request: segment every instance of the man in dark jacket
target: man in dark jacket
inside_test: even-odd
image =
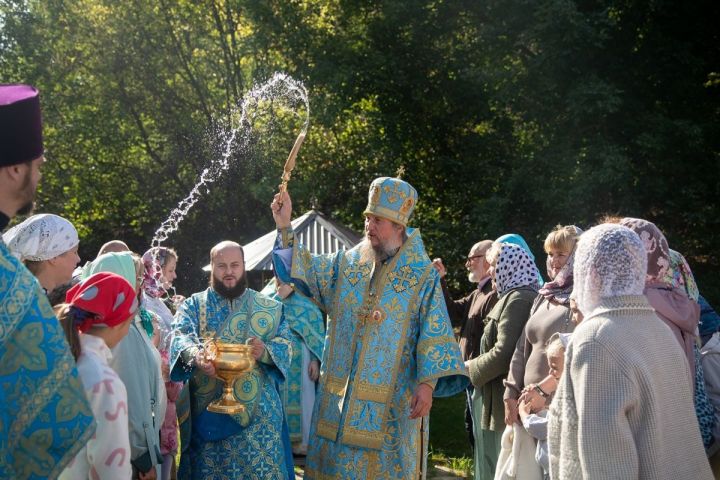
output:
[[[489,265],[485,258],[485,254],[492,244],[492,240],[482,240],[472,246],[465,263],[465,267],[468,271],[468,281],[479,284],[471,293],[457,300],[453,299],[449,291],[445,278],[447,271],[440,258],[433,259],[433,263],[442,278],[441,283],[446,303],[452,324],[456,331],[459,327],[459,343],[462,355],[464,361],[474,358],[480,353],[480,342],[483,332],[484,324],[483,320],[492,309],[497,301],[497,294],[493,287],[488,271]],[[471,397],[473,388],[470,384],[468,391],[465,413],[465,425],[470,444],[474,449],[474,441],[471,408]]]

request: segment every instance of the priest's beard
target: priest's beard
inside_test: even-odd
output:
[[[245,272],[242,277],[238,281],[234,287],[227,287],[223,284],[221,279],[219,279],[212,273],[210,277],[210,286],[220,295],[228,300],[232,300],[241,296],[245,291],[247,287],[247,277]]]
[[[27,172],[25,177],[21,186],[21,192],[22,196],[26,198],[26,203],[24,204],[17,210],[16,215],[26,215],[30,214],[33,210],[35,206],[34,199],[35,195],[35,191],[31,186],[31,182],[32,166]]]
[[[373,247],[369,239],[365,237],[360,244],[359,250],[360,254],[360,263],[372,263],[381,262],[395,255],[402,245],[402,240],[398,241],[396,245],[394,241],[387,241],[380,243],[377,247]]]
[[[31,213],[34,209],[35,205],[34,201],[31,201],[21,207],[16,213],[18,215],[27,215]]]

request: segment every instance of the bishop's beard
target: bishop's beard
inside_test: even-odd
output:
[[[210,275],[210,287],[223,297],[229,300],[232,300],[241,296],[247,288],[247,276],[245,272],[242,277],[238,281],[234,287],[227,287],[223,284],[221,279],[219,279],[213,274]]]
[[[366,236],[361,242],[359,248],[360,256],[359,263],[376,263],[381,262],[395,255],[402,245],[402,242],[398,245],[390,245],[388,243],[381,244],[376,247],[372,246],[370,241]]]

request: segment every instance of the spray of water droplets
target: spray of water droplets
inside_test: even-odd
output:
[[[173,209],[168,217],[155,232],[151,245],[153,247],[160,246],[179,225],[204,192],[208,192],[210,184],[214,182],[228,169],[233,152],[246,149],[250,141],[255,119],[267,108],[272,108],[280,104],[294,106],[300,105],[304,115],[304,119],[301,134],[306,134],[309,123],[309,103],[307,91],[304,85],[283,73],[275,73],[270,80],[252,89],[245,95],[241,104],[231,115],[229,125],[222,135],[224,142],[220,155],[208,165],[201,173],[198,181],[189,194]],[[301,111],[295,111],[296,115],[302,115]]]
[[[190,192],[171,212],[168,217],[156,231],[151,243],[151,247],[159,247],[179,225],[203,194],[209,192],[209,186],[220,178],[229,167],[233,153],[239,151],[247,151],[256,121],[261,119],[263,114],[276,108],[282,107],[302,119],[302,129],[299,135],[305,135],[308,129],[310,112],[307,90],[303,84],[282,73],[276,73],[266,82],[253,88],[245,95],[241,104],[231,113],[226,127],[220,129],[217,136],[222,142],[218,157],[211,162],[201,173],[197,182]],[[184,332],[193,342],[205,351],[212,351],[212,337],[200,338],[196,332]],[[183,333],[163,324],[159,333],[164,340],[164,347],[169,348],[171,339],[175,336]],[[159,249],[153,248],[153,259],[150,267],[153,271],[153,276],[159,280],[162,276],[162,265],[158,257]],[[172,293],[170,298],[174,298],[175,290],[171,285]],[[190,368],[194,366],[191,361]]]

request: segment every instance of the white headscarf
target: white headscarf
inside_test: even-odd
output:
[[[54,214],[38,214],[27,219],[9,230],[3,235],[3,239],[11,253],[20,260],[41,261],[52,259],[67,252],[79,244],[77,229],[67,220]]]
[[[501,249],[495,267],[495,282],[499,298],[512,289],[528,286],[536,290],[539,288],[538,277],[539,279],[539,273],[532,258],[528,252],[520,246],[509,243],[501,243]]]
[[[576,301],[580,310],[587,318],[599,304],[602,298],[614,297],[626,295],[643,295],[647,265],[647,254],[641,238],[629,228],[615,224],[602,224],[588,230],[579,239],[575,255],[574,274],[574,287],[572,296]]]

